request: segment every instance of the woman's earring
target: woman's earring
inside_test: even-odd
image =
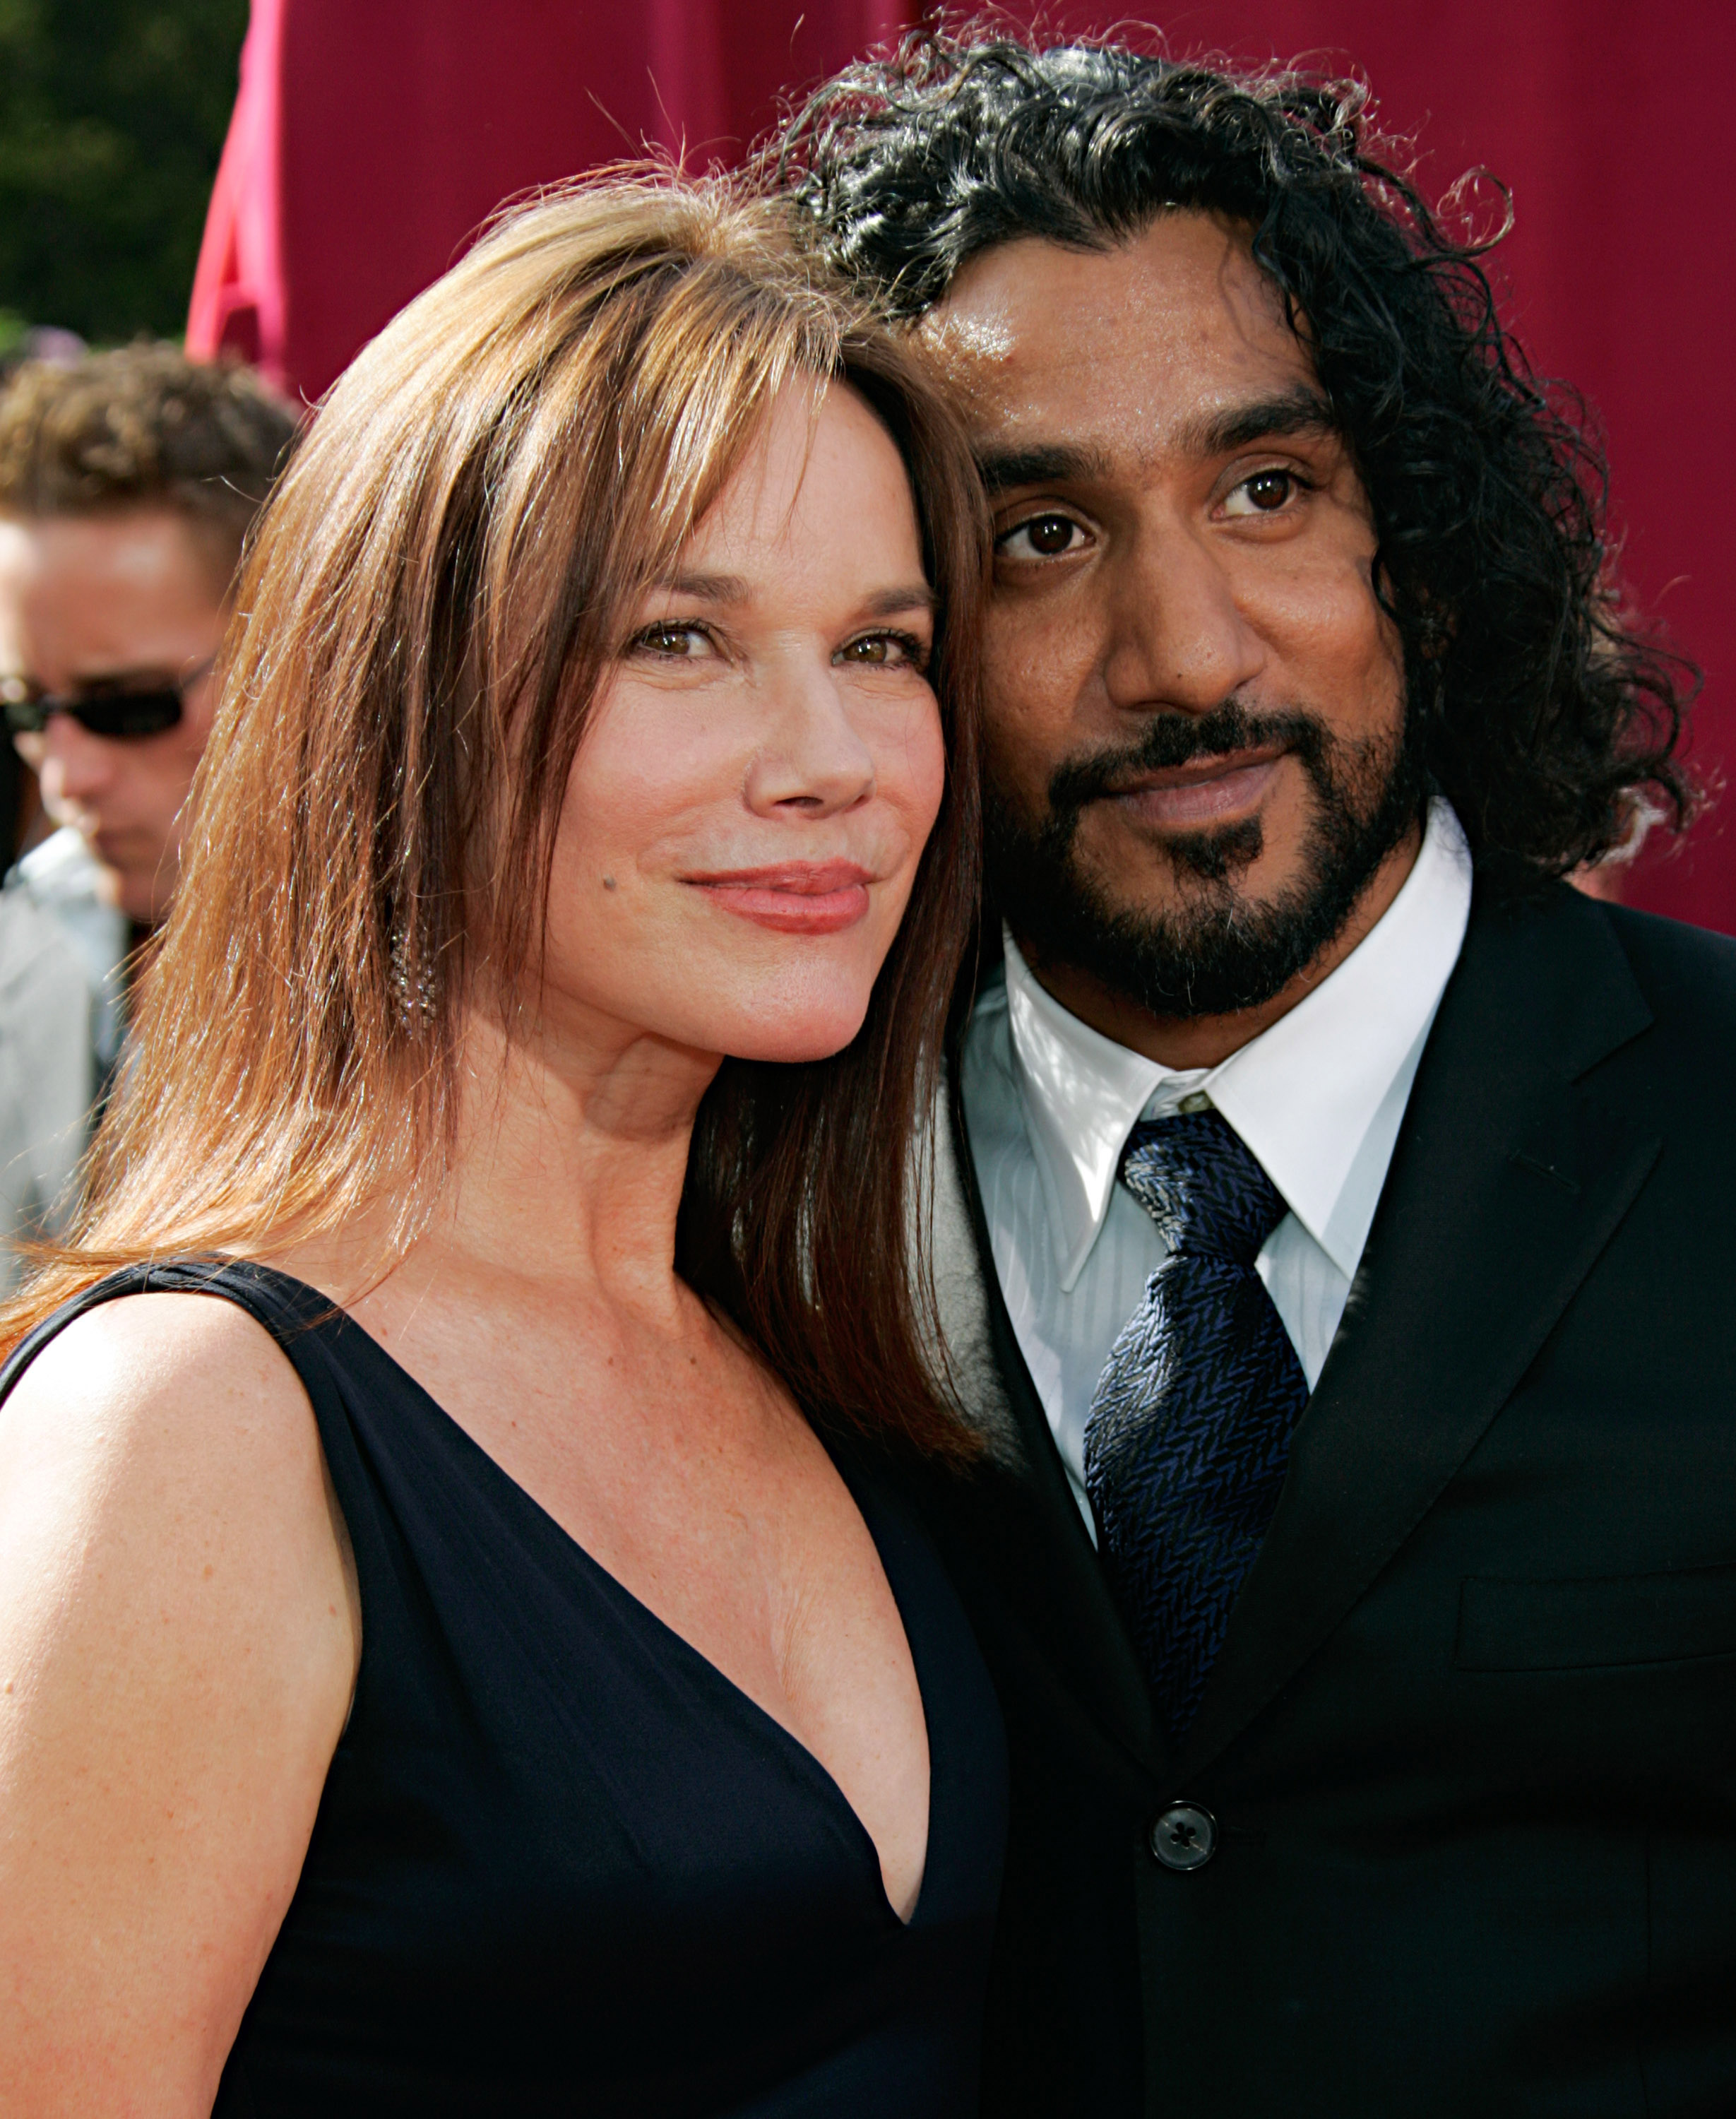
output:
[[[411,967],[410,944],[405,932],[400,928],[391,935],[390,982],[399,1029],[412,1041],[417,1041],[431,1025],[437,1008],[432,973],[425,966]]]

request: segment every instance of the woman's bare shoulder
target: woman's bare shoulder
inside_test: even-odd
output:
[[[223,1294],[153,1291],[100,1301],[66,1323],[44,1345],[21,1375],[16,1389],[21,1391],[56,1367],[68,1374],[72,1366],[88,1370],[93,1378],[111,1371],[118,1375],[144,1357],[159,1371],[171,1365],[201,1369],[276,1345],[268,1331],[241,1305]]]
[[[112,1300],[76,1317],[39,1352],[0,1408],[0,1524],[9,1524],[15,1560],[28,1550],[54,1572],[78,1556],[79,1603],[107,1601],[138,1590],[155,1597],[181,1579],[214,1579],[220,1552],[227,1592],[208,1620],[215,1636],[262,1622],[301,1584],[322,1589],[337,1570],[352,1631],[358,1622],[347,1539],[334,1504],[312,1410],[294,1370],[266,1328],[229,1299],[167,1291]],[[16,1571],[0,1561],[0,1591]]]
[[[213,1491],[235,1479],[245,1484],[320,1464],[317,1437],[308,1400],[294,1370],[265,1328],[230,1300],[210,1296],[163,1292],[111,1300],[75,1318],[39,1352],[0,1408],[0,1464],[59,1460],[63,1476],[76,1478],[80,1465],[106,1482],[124,1462],[155,1464],[165,1474],[178,1467],[197,1487]]]
[[[0,1525],[12,1519],[14,1554],[32,1547],[44,1563],[81,1554],[81,1597],[160,1591],[197,1564],[212,1579],[217,1548],[225,1554],[228,1593],[211,1618],[216,1634],[262,1621],[303,1583],[324,1586],[337,1568],[352,1631],[359,1626],[348,1542],[332,1496],[313,1412],[295,1371],[266,1328],[229,1299],[168,1291],[110,1300],[77,1316],[39,1351],[0,1407]],[[14,1570],[0,1563],[0,1589]]]
[[[221,2061],[295,1883],[359,1667],[360,1619],[345,1538],[331,1496],[313,1413],[293,1369],[266,1330],[226,1299],[155,1293],[115,1301],[85,1313],[40,1351],[0,1410],[0,1960],[25,1967],[16,1991],[0,1994],[0,2108],[120,2109],[125,2084],[174,2083],[162,2109],[208,2110]]]

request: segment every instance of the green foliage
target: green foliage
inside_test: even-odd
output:
[[[35,324],[67,327],[96,342],[123,342],[141,332],[174,338],[183,330],[205,214],[234,95],[248,0],[0,0],[0,310]]]

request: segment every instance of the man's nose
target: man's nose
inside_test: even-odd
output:
[[[1201,715],[1218,706],[1258,673],[1265,660],[1265,644],[1238,604],[1231,581],[1212,545],[1183,523],[1163,522],[1143,526],[1121,570],[1112,604],[1111,628],[1104,673],[1109,698],[1117,708],[1149,712],[1153,707]]]
[[[42,737],[41,761],[37,768],[44,798],[79,804],[102,793],[111,782],[115,766],[114,744],[88,732],[68,714],[58,713],[50,716]]]
[[[794,810],[820,817],[845,811],[874,794],[877,776],[873,754],[850,714],[835,670],[827,664],[803,661],[779,668],[767,680],[769,725],[748,771],[746,791],[748,804],[757,814]]]

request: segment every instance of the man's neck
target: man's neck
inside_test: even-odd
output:
[[[1414,867],[1424,836],[1418,827],[1386,856],[1335,939],[1271,999],[1257,1007],[1225,1014],[1185,1017],[1157,1015],[1084,971],[1034,954],[1022,936],[1015,936],[1036,979],[1060,1004],[1101,1035],[1176,1072],[1208,1069],[1220,1064],[1295,1007],[1349,956],[1387,911]]]

